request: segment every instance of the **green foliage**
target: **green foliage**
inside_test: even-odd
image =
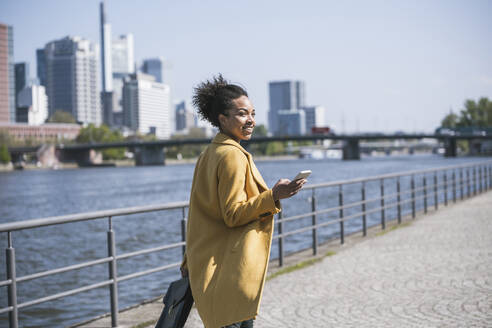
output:
[[[103,124],[99,127],[95,127],[93,124],[89,124],[88,126],[81,129],[76,139],[76,143],[107,143],[114,142],[125,141],[125,139],[122,135],[120,131],[116,130],[111,130],[108,126]],[[103,159],[107,160],[124,159],[125,157],[125,148],[110,148],[102,151]]]
[[[253,154],[256,155],[266,155],[266,154],[268,143],[255,143],[250,145],[248,151]],[[267,135],[267,131],[266,127],[262,124],[257,126],[256,126],[253,131],[252,138],[259,137],[266,137]]]
[[[165,149],[166,153],[166,158],[193,158],[198,157],[207,145],[203,144],[204,145],[188,145],[168,147]],[[199,139],[206,139],[206,134],[204,130],[199,128],[190,128],[187,135],[174,135],[170,138],[173,140]]]
[[[51,115],[47,121],[49,123],[76,123],[76,121],[72,114],[66,111],[62,110],[57,110]]]
[[[477,102],[469,99],[464,102],[464,109],[461,110],[459,114],[456,114],[452,111],[444,117],[441,123],[441,127],[454,129],[467,128],[473,127],[478,128],[492,127],[492,102],[486,98],[482,97]]]
[[[489,98],[480,98],[477,102],[470,100],[466,100],[464,105],[465,109],[461,110],[460,117],[457,126],[460,127],[488,127],[492,126],[492,102],[487,99]]]
[[[265,155],[269,156],[280,155],[284,154],[286,149],[285,144],[286,143],[278,141],[274,141],[272,142],[268,142],[267,144],[266,151]]]
[[[267,136],[268,132],[266,128],[263,124],[259,124],[261,125],[255,126],[252,137],[263,137]]]
[[[13,143],[12,142],[11,138],[9,134],[6,130],[1,129],[0,132],[0,145],[5,145],[9,146]]]
[[[441,123],[441,127],[448,128],[455,128],[457,125],[459,119],[457,115],[452,111],[449,111],[451,112],[447,115],[445,117],[442,121]]]
[[[6,164],[10,162],[11,160],[10,154],[8,150],[8,148],[6,144],[1,144],[0,147],[0,162],[4,164]]]
[[[299,270],[317,263],[324,259],[323,258],[332,256],[336,254],[337,253],[333,251],[329,251],[320,257],[310,259],[303,261],[291,266],[281,269],[267,277],[266,281],[276,278],[277,276]]]
[[[150,326],[154,326],[157,322],[159,320],[157,320],[153,319],[155,320],[150,320],[140,323],[136,325],[132,326],[132,328],[145,328]]]

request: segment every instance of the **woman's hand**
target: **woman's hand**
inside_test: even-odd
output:
[[[293,181],[288,180],[290,179],[280,179],[275,185],[272,189],[274,201],[291,197],[297,193],[307,181],[306,179],[300,179]]]

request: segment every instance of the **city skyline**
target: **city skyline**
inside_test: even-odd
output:
[[[227,78],[246,87],[257,110],[259,123],[267,123],[268,99],[268,82],[282,80],[300,80],[305,82],[307,103],[326,107],[326,122],[340,132],[373,131],[433,131],[451,107],[455,112],[462,108],[465,99],[492,98],[491,23],[488,18],[492,10],[492,3],[485,1],[466,2],[456,1],[417,2],[412,4],[397,2],[345,3],[310,1],[301,5],[288,2],[248,2],[248,6],[214,1],[207,4],[196,2],[163,3],[156,1],[147,1],[144,6],[128,1],[105,1],[114,36],[133,33],[135,41],[135,59],[139,63],[146,58],[164,57],[169,62],[163,79],[170,84],[173,100],[189,99],[195,84],[220,72]],[[0,21],[14,27],[14,62],[29,62],[32,73],[36,71],[36,49],[51,41],[72,34],[99,43],[99,0],[62,2],[53,0],[40,3],[32,1],[6,1],[1,4]]]

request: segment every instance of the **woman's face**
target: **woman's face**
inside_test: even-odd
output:
[[[229,136],[238,142],[242,140],[250,140],[255,124],[255,110],[248,97],[242,96],[232,101],[234,106],[234,107],[228,110],[226,114],[227,115],[219,114],[219,119],[221,131]]]

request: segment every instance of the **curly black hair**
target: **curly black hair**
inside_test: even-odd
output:
[[[218,117],[220,113],[226,115],[226,111],[233,107],[232,101],[242,96],[248,96],[247,92],[242,87],[232,84],[225,80],[221,74],[201,83],[196,87],[194,89],[194,94],[192,100],[193,104],[196,108],[202,119],[209,121],[215,127],[220,128],[220,125]]]

